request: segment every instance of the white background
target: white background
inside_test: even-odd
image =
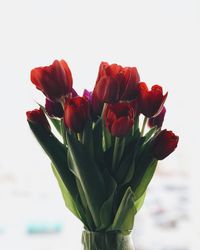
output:
[[[169,94],[166,106],[167,112],[165,126],[180,136],[179,147],[174,155],[165,161],[165,165],[169,165],[176,169],[181,168],[188,170],[190,177],[187,181],[191,183],[191,214],[192,220],[190,234],[185,236],[191,239],[194,250],[199,249],[200,212],[199,179],[199,103],[200,80],[199,73],[199,44],[200,2],[196,0],[154,0],[94,1],[84,0],[80,1],[22,0],[0,0],[0,112],[1,116],[0,131],[0,184],[3,180],[4,173],[15,183],[16,190],[27,190],[39,193],[48,188],[56,193],[55,197],[59,196],[57,200],[49,204],[50,210],[63,207],[62,214],[64,207],[56,183],[49,167],[49,161],[35,141],[28,128],[26,121],[25,111],[36,107],[34,100],[43,102],[42,96],[31,83],[29,79],[30,70],[37,66],[51,64],[54,59],[66,59],[72,71],[74,82],[74,87],[81,95],[84,88],[92,89],[96,79],[99,64],[102,60],[111,63],[118,63],[124,66],[137,66],[142,80],[150,86],[155,83],[162,85]],[[29,214],[32,210],[42,217],[41,211],[36,204],[33,209],[34,197],[31,204],[20,203],[20,199],[9,200],[6,195],[9,190],[5,187],[0,194],[0,220],[6,223],[16,222],[16,227],[20,227],[20,220]],[[66,211],[66,219],[69,223],[68,234],[65,239],[70,246],[74,240],[73,236],[81,232],[82,226]],[[26,242],[13,241],[9,238],[3,241],[3,250],[18,249],[13,247],[20,244],[19,250],[27,248]],[[9,173],[15,173],[15,177],[9,177]],[[78,245],[72,249],[78,249]]]

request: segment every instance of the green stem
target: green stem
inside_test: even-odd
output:
[[[64,145],[67,145],[66,134],[66,128],[64,123],[64,119],[62,117],[61,122],[61,133],[63,140]]]
[[[101,115],[102,120],[103,119],[103,115],[105,110],[107,106],[107,103],[104,103]]]
[[[120,146],[121,139],[118,137],[115,138],[114,149],[113,153],[112,168],[114,170],[116,170],[116,166],[118,162],[119,158],[120,148],[121,144]]]
[[[77,133],[77,137],[80,142],[82,142],[82,133]]]
[[[141,131],[141,136],[143,136],[145,128],[148,118],[146,116],[143,121],[143,123]]]
[[[133,128],[132,129],[132,136],[134,136],[135,132],[138,130],[139,126],[139,114],[135,119]]]
[[[104,232],[92,232],[84,231],[82,235],[82,242],[84,246],[84,250],[135,250],[132,239],[131,234],[125,234],[118,232],[120,231]]]
[[[107,106],[107,103],[104,103],[103,109],[101,114],[102,130],[103,146],[104,153],[111,145],[111,135],[107,129],[105,125],[104,119],[103,115]]]

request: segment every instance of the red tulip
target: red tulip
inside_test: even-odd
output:
[[[121,98],[119,99],[124,100],[131,100],[135,99],[138,95],[138,85],[140,81],[140,77],[136,67],[125,67],[123,70],[124,75],[126,80],[125,83],[125,90]]]
[[[77,97],[67,99],[64,109],[64,119],[66,127],[70,128],[72,130],[77,133],[80,132],[82,132],[86,123],[89,118],[89,104],[86,98],[77,96]]]
[[[139,89],[139,103],[141,111],[146,117],[154,117],[158,115],[161,111],[163,107],[165,101],[167,97],[168,93],[167,92],[164,96],[163,94],[163,91],[161,86],[157,85],[152,86],[151,90],[148,90],[148,88],[146,84],[144,83],[140,83],[138,87]]]
[[[165,129],[160,132],[154,140],[153,142],[152,151],[153,156],[158,160],[162,160],[163,159],[173,152],[177,146],[179,139],[179,137],[175,135],[172,131],[168,131]]]
[[[62,106],[60,102],[54,102],[46,98],[45,108],[49,116],[54,117],[62,118],[64,115],[63,107]]]
[[[92,116],[95,121],[98,117],[100,117],[103,109],[104,103],[103,101],[99,99],[95,93],[93,91],[92,96],[91,104]]]
[[[50,126],[48,121],[44,113],[41,108],[39,109],[35,109],[31,111],[27,111],[26,113],[27,117],[27,120],[30,122],[39,124],[45,128],[48,129],[50,129]]]
[[[125,77],[123,73],[123,69],[120,65],[114,64],[109,65],[108,63],[104,62],[103,61],[100,65],[99,71],[95,87],[93,92],[101,102],[111,103],[115,103],[118,102],[123,93],[125,89]]]
[[[104,118],[106,126],[110,133],[114,136],[120,137],[123,136],[127,135],[131,130],[134,122],[134,111],[132,107],[129,103],[118,103],[114,104],[108,104],[105,110],[104,114]]]
[[[139,116],[140,112],[140,107],[138,101],[139,103],[138,98],[137,98],[133,99],[133,100],[129,102],[132,107],[133,107],[134,111],[134,115],[135,117]]]
[[[158,126],[157,127],[157,128],[161,128],[163,123],[166,111],[166,109],[163,105],[163,108],[159,115],[155,117],[150,118],[148,121],[149,128],[150,127]]]
[[[67,64],[64,60],[59,61],[55,60],[52,65],[43,67],[39,67],[32,70],[31,73],[31,81],[35,84],[36,88],[40,90],[45,94],[47,98],[53,101],[58,101],[63,97],[67,96],[72,90],[72,77],[71,72]]]

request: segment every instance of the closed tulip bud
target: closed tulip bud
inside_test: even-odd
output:
[[[129,103],[118,103],[114,104],[111,104],[107,105],[107,106],[104,113],[104,118],[106,126],[109,131],[113,136],[120,137],[125,136],[131,131],[134,121],[134,111],[132,107]]]
[[[63,107],[62,106],[60,102],[54,102],[46,98],[45,108],[49,116],[54,117],[62,118],[64,115]]]
[[[35,109],[31,111],[27,111],[26,113],[27,117],[27,119],[29,122],[38,124],[47,129],[50,130],[50,125],[43,111],[41,110],[43,109]]]
[[[67,64],[64,60],[59,61],[55,60],[52,65],[43,67],[39,67],[32,70],[31,73],[31,80],[36,87],[36,88],[40,90],[44,93],[47,98],[53,101],[59,101],[64,97],[71,93],[72,89],[72,77],[71,72]]]
[[[92,91],[88,91],[87,89],[84,89],[83,96],[84,97],[90,102],[91,102],[92,98]]]
[[[64,111],[64,120],[66,127],[77,133],[78,133],[82,132],[86,123],[89,118],[89,104],[86,98],[77,96],[77,97],[67,99],[65,104]]]
[[[88,100],[90,108],[90,113],[93,120],[95,121],[97,120],[99,116],[101,116],[102,111],[104,103],[101,101],[99,99],[94,92],[90,91],[89,91],[85,89],[83,93],[83,97],[84,97]]]
[[[151,118],[156,116],[160,113],[162,109],[168,94],[167,92],[164,96],[163,94],[163,91],[161,86],[157,85],[152,86],[151,90],[148,90],[148,88],[146,84],[144,83],[140,83],[138,87],[139,89],[139,102],[141,113],[147,117]]]
[[[125,90],[121,98],[119,99],[124,100],[131,100],[135,99],[138,95],[138,85],[140,81],[140,77],[136,67],[124,67],[123,71],[125,78]]]
[[[94,91],[92,94],[91,106],[92,112],[92,117],[95,121],[99,116],[100,118],[103,109],[104,103],[103,101],[99,99],[97,95],[96,95]]]
[[[118,102],[123,93],[125,89],[125,77],[123,73],[123,69],[120,65],[114,64],[109,65],[108,63],[104,62],[103,61],[100,65],[99,71],[95,87],[93,92],[101,102],[110,103],[114,103]]]
[[[177,146],[179,139],[179,137],[175,135],[172,131],[168,131],[165,129],[166,130],[162,130],[153,141],[152,150],[152,154],[157,160],[161,160],[165,158],[174,151]]]
[[[135,99],[129,102],[132,107],[133,107],[134,111],[134,116],[136,117],[140,115],[140,110],[138,98],[135,98]]]
[[[164,106],[163,108],[159,115],[155,117],[153,117],[148,120],[148,124],[150,128],[157,126],[157,128],[161,128],[163,123],[166,112],[166,108]]]

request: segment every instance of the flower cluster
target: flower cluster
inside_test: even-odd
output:
[[[75,205],[76,211],[70,207],[72,212],[81,219],[89,230],[119,230],[123,231],[132,229],[130,225],[119,224],[126,218],[121,220],[118,218],[123,205],[127,206],[133,203],[136,212],[140,208],[146,189],[155,169],[157,160],[162,160],[174,151],[177,146],[179,138],[172,132],[162,128],[163,123],[166,112],[165,103],[168,93],[163,93],[162,87],[158,85],[153,85],[150,90],[145,83],[141,81],[136,67],[125,67],[115,64],[101,63],[93,91],[84,90],[83,96],[79,96],[73,88],[73,81],[71,72],[66,62],[55,60],[51,66],[34,68],[31,72],[31,81],[46,97],[46,103],[38,109],[27,112],[27,119],[34,134],[49,156],[54,166],[54,172],[70,194],[70,198]],[[53,134],[48,120],[50,120],[63,138],[63,143],[56,139]],[[110,212],[110,218],[104,216],[105,212]],[[129,199],[132,203],[127,203],[125,199]]]
[[[107,128],[112,135],[118,137],[126,136],[131,130],[137,117],[141,114],[148,118],[148,123],[149,127],[156,127],[161,128],[166,111],[164,104],[168,93],[164,94],[161,86],[155,85],[149,90],[145,82],[140,82],[140,77],[136,67],[125,67],[115,64],[110,65],[105,62],[100,63],[99,71],[95,86],[92,92],[85,90],[82,97],[78,96],[72,86],[72,75],[67,63],[63,60],[59,61],[55,60],[51,66],[41,67],[36,68],[31,71],[31,81],[35,84],[36,88],[42,91],[46,97],[45,110],[50,117],[64,118],[64,122],[66,127],[77,133],[81,133],[87,121],[91,119],[95,121],[100,117],[103,111],[103,117]],[[157,135],[152,152],[157,159],[162,159],[169,155],[176,147],[178,142],[178,138],[172,131],[163,130]],[[42,111],[38,112],[36,117],[36,109],[32,112],[27,112],[28,119],[46,125],[48,120],[44,121],[44,115]],[[157,147],[160,149],[158,153]]]

